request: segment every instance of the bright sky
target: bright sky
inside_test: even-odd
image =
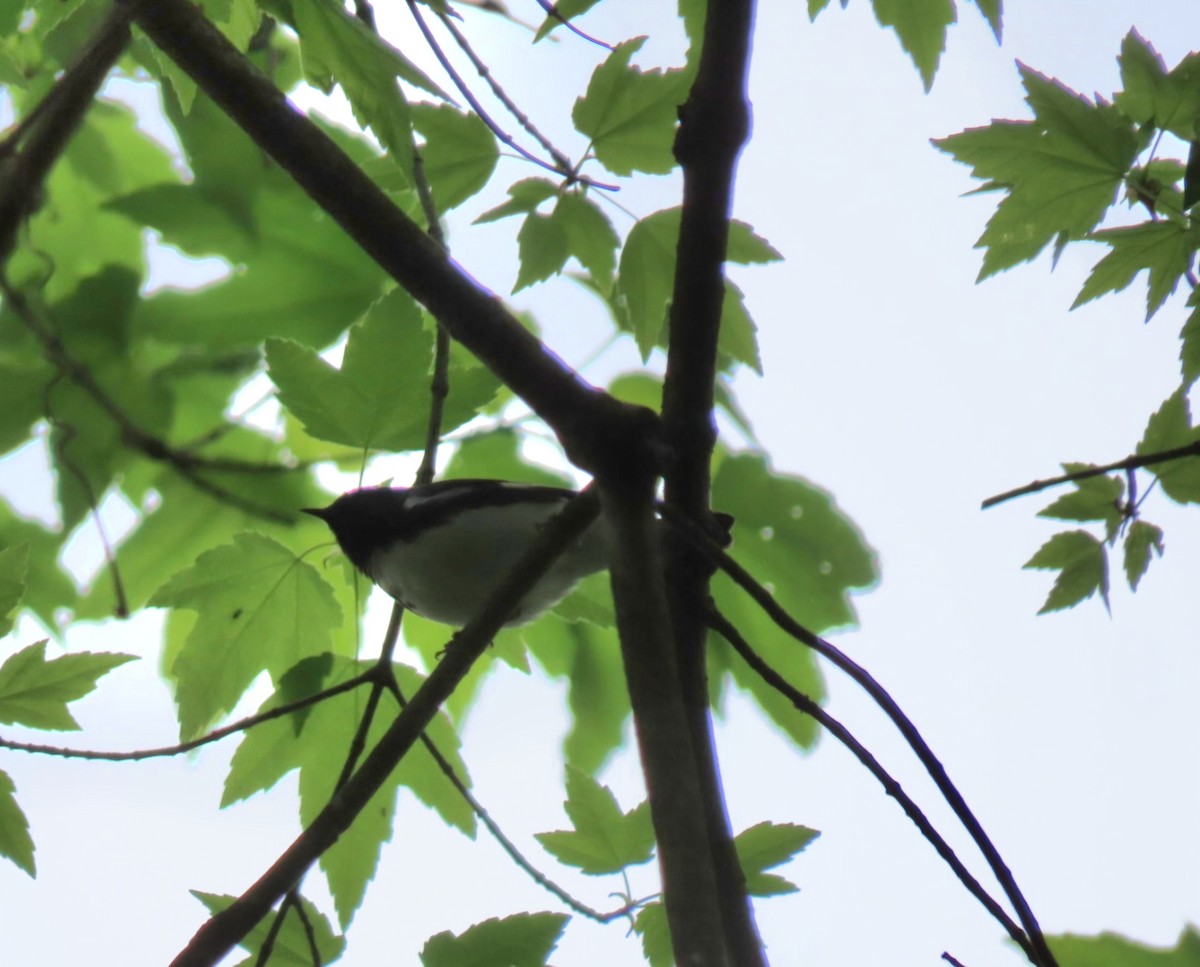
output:
[[[1099,249],[1071,248],[1051,275],[1047,258],[975,287],[980,254],[972,249],[994,202],[958,197],[972,187],[966,173],[927,141],[999,117],[1025,117],[1014,58],[1085,92],[1111,93],[1118,84],[1115,53],[1133,23],[1173,65],[1200,33],[1192,0],[1009,2],[1003,49],[965,3],[932,95],[862,0],[808,25],[801,0],[762,4],[752,81],[756,134],[742,161],[736,212],[785,254],[784,264],[736,274],[759,326],[767,375],[740,379],[737,391],[777,466],[829,488],[881,555],[883,583],[858,601],[862,628],[837,640],[884,683],[920,726],[1001,849],[1048,932],[1122,931],[1144,941],[1169,945],[1200,906],[1197,756],[1199,663],[1191,604],[1200,557],[1197,515],[1151,499],[1145,514],[1166,529],[1167,551],[1133,597],[1115,583],[1111,619],[1097,601],[1055,616],[1035,618],[1053,576],[1020,568],[1056,527],[1034,517],[1049,497],[980,512],[982,498],[1054,472],[1060,460],[1107,462],[1132,452],[1148,416],[1175,387],[1181,300],[1142,325],[1144,287],[1067,312]],[[223,813],[216,809],[232,742],[185,760],[109,766],[5,756],[38,844],[39,880],[0,865],[7,961],[14,964],[114,963],[158,967],[177,952],[203,917],[187,889],[240,893],[296,835],[293,783]],[[773,965],[934,966],[945,949],[969,967],[1009,967],[1023,961],[876,784],[833,742],[801,758],[735,696],[718,739],[735,829],[767,819],[808,824],[824,835],[784,872],[803,892],[757,906]],[[406,798],[377,880],[350,933],[349,967],[412,963],[428,935],[521,910],[554,909],[551,898],[514,869],[486,836],[471,844]],[[532,846],[531,833],[563,827],[557,746],[564,728],[561,692],[541,680],[502,670],[491,679],[464,736],[477,793],[512,838]],[[530,53],[521,30],[468,15],[486,57],[517,99],[548,128],[585,85],[592,53],[569,40]],[[170,743],[175,732],[170,700],[150,659],[105,678],[97,701],[80,703],[87,747],[134,748]],[[536,310],[556,351],[581,361],[601,338],[597,307],[566,283],[550,283],[516,300]],[[515,272],[509,223],[467,232],[467,220],[496,202],[493,196],[470,204],[450,237],[456,257],[479,281],[507,293]],[[832,707],[926,805],[931,791],[880,717],[846,682],[831,679]],[[637,946],[620,928],[571,925],[554,961],[564,967],[639,963]],[[153,616],[127,624],[76,628],[73,648],[154,654]],[[597,35],[614,40],[663,26],[638,22],[645,5],[609,0],[587,24]],[[670,183],[650,179],[620,197],[638,215],[677,203]],[[0,487],[28,501],[45,488],[30,460],[0,468]],[[605,774],[627,808],[642,796],[633,756],[622,757]],[[613,885],[561,876],[597,907]],[[632,364],[627,346],[601,357],[597,380]],[[522,0],[513,9],[533,21],[538,8]],[[645,62],[676,49],[649,44]]]

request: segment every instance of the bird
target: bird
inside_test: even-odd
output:
[[[531,544],[543,526],[577,494],[566,488],[489,479],[452,479],[402,488],[382,486],[357,489],[339,496],[327,507],[302,509],[326,523],[349,562],[403,606],[427,619],[460,628],[472,618],[486,597]],[[512,610],[504,626],[524,625],[561,600],[584,577],[609,567],[613,536],[603,517],[598,517]]]

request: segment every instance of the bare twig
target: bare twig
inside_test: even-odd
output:
[[[797,709],[813,718],[851,753],[880,783],[888,795],[895,799],[920,832],[949,866],[962,884],[1006,930],[1015,943],[1036,963],[1034,952],[1024,931],[988,893],[982,885],[970,872],[920,808],[896,780],[843,724],[808,696],[798,690],[756,653],[734,625],[716,609],[712,607],[707,622],[767,684],[788,699]]]
[[[105,562],[113,587],[115,617],[123,619],[129,616],[128,600],[119,564],[100,512],[98,497],[87,475],[71,456],[67,449],[77,434],[75,426],[60,419],[55,415],[51,400],[54,389],[65,376],[60,370],[45,386],[43,394],[43,413],[51,426],[57,433],[52,439],[56,463],[67,470],[83,492],[102,547]],[[0,282],[4,273],[0,272]]]
[[[1057,967],[1057,963],[1047,944],[1036,918],[1003,858],[934,753],[916,727],[887,691],[867,671],[834,645],[798,623],[760,583],[687,517],[668,506],[661,508],[674,529],[703,551],[740,587],[745,591],[782,630],[827,659],[844,672],[865,691],[893,723],[916,755],[953,811],[981,852],[1009,900],[1037,955],[1034,962],[1041,967]]]
[[[434,55],[472,109],[497,138],[524,158],[545,169],[560,175],[570,184],[578,182],[594,187],[612,191],[617,190],[617,186],[600,183],[579,175],[568,161],[566,165],[560,165],[556,156],[554,163],[546,161],[522,146],[495,121],[482,105],[445,54],[420,12],[416,0],[408,0],[408,5],[414,19]],[[511,112],[510,102],[506,97],[501,101]]]
[[[560,172],[576,172],[577,166],[542,133],[508,95],[492,74],[489,67],[477,54],[464,34],[447,15],[443,14],[441,18],[443,25],[451,34],[460,48],[487,84],[496,98],[528,133],[538,141],[551,157]]]
[[[1055,486],[1121,471],[1129,471],[1187,457],[1200,456],[1200,440],[1183,446],[1147,454],[1136,454],[1106,465],[1090,467],[1055,477],[1036,481],[989,498],[982,502],[981,509],[986,509],[1015,498],[1035,493]]]
[[[372,669],[337,685],[286,704],[274,707],[239,720],[196,739],[170,746],[123,752],[113,752],[75,749],[23,742],[0,738],[0,748],[61,758],[101,761],[136,761],[180,755],[249,729],[259,724],[293,713],[354,689],[373,680],[377,673]]]
[[[614,49],[612,45],[598,39],[586,33],[579,28],[569,19],[563,16],[557,9],[556,5],[547,0],[536,0],[548,16],[558,21],[570,31],[586,41],[608,50]]]

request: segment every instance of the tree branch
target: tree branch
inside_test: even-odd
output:
[[[373,680],[377,673],[372,669],[337,685],[294,701],[249,716],[193,740],[170,746],[122,752],[82,750],[22,742],[0,738],[0,748],[62,758],[102,761],[134,761],[179,755],[212,743],[260,724],[295,712],[354,689]]]
[[[694,520],[702,520],[709,513],[711,456],[716,437],[713,411],[719,334],[725,290],[725,261],[737,159],[750,131],[746,84],[754,10],[753,0],[709,0],[698,68],[687,102],[682,106],[674,153],[683,170],[683,201],[669,329],[669,346],[663,396],[663,426],[674,458],[666,470],[666,502]],[[668,539],[667,554],[672,619],[682,687],[692,734],[690,745],[701,776],[708,831],[708,846],[717,876],[721,913],[732,960],[741,967],[766,963],[730,828],[712,733],[707,676],[704,616],[712,567],[706,558],[682,541]]]
[[[542,529],[535,541],[501,583],[489,595],[475,618],[452,638],[440,662],[354,774],[278,860],[253,886],[227,908],[211,917],[172,963],[172,967],[211,967],[235,947],[293,886],[320,855],[332,846],[380,788],[478,658],[511,613],[513,601],[520,601],[557,557],[594,520],[599,504],[589,491],[574,499]]]
[[[1037,955],[1037,967],[1057,967],[1057,961],[1048,946],[1035,916],[1003,858],[934,753],[917,728],[887,691],[862,667],[831,643],[799,624],[750,573],[715,543],[689,519],[668,506],[661,508],[672,527],[703,552],[759,605],[778,627],[833,663],[865,691],[889,718],[918,758],[953,811],[985,858],[1013,907]]]
[[[155,44],[174,61],[378,263],[555,430],[573,463],[598,476],[622,476],[630,453],[656,460],[657,421],[647,409],[626,405],[584,383],[517,320],[497,298],[469,277],[348,158],[324,132],[293,108],[282,93],[223,37],[188,0],[157,0],[138,11],[137,22]]]
[[[841,744],[879,781],[887,795],[895,799],[920,832],[949,866],[963,885],[1003,927],[1017,945],[1022,948],[1032,962],[1036,963],[1036,957],[1026,933],[987,892],[900,784],[841,722],[817,704],[814,700],[797,689],[756,653],[739,631],[722,613],[712,608],[708,620],[709,626],[726,640],[760,678],[791,702],[795,708],[814,719]]]
[[[1200,456],[1200,439],[1187,445],[1153,453],[1132,455],[1116,462],[1101,466],[1092,466],[1085,469],[1042,480],[1037,480],[1025,485],[989,498],[982,502],[981,509],[986,509],[1015,498],[1035,493],[1058,485],[1096,477],[1115,472],[1128,471],[1188,457]]]
[[[653,479],[648,477],[641,491],[602,490],[606,519],[613,532],[615,547],[611,564],[611,580],[624,668],[662,870],[666,910],[676,962],[691,967],[740,967],[725,932],[714,864],[709,844],[708,818],[700,769],[694,754],[690,722],[680,683],[654,516]]]

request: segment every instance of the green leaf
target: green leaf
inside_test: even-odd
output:
[[[1175,290],[1180,278],[1188,271],[1197,243],[1196,229],[1172,220],[1162,219],[1133,226],[1099,231],[1089,234],[1090,239],[1108,244],[1113,249],[1096,264],[1071,307],[1075,308],[1106,293],[1120,291],[1127,287],[1139,272],[1146,270],[1149,276],[1146,320],[1150,319]]]
[[[1169,131],[1184,141],[1190,141],[1196,136],[1195,123],[1200,113],[1200,55],[1191,52],[1169,73],[1158,51],[1134,28],[1123,40],[1119,57],[1123,88],[1115,97],[1116,107],[1138,124]]]
[[[1107,554],[1103,543],[1084,530],[1057,533],[1047,541],[1023,567],[1027,568],[1061,571],[1039,614],[1043,614],[1072,607],[1099,591],[1107,609],[1109,588]]]
[[[576,129],[590,139],[593,153],[604,166],[614,173],[627,176],[636,171],[665,175],[675,167],[673,144],[679,105],[686,95],[685,80],[681,71],[641,70],[630,65],[631,58],[643,45],[645,36],[622,42],[594,72],[585,95],[576,101],[572,116]]]
[[[818,831],[801,825],[763,822],[741,832],[734,839],[740,864],[746,876],[747,891],[753,896],[769,896],[796,892],[798,888],[783,877],[764,872],[789,861],[820,835]]]
[[[1120,503],[1125,491],[1122,478],[1104,475],[1075,481],[1073,491],[1061,496],[1041,511],[1037,516],[1055,519],[1077,521],[1103,521],[1110,538],[1125,518]],[[1084,464],[1065,464],[1063,468],[1068,474],[1088,469]]]
[[[546,913],[523,913],[500,919],[495,918],[476,924],[457,936],[447,931],[435,935],[428,940],[421,951],[420,958],[423,967],[485,967],[502,964],[506,967],[543,967],[554,950],[569,918],[566,914]]]
[[[1022,75],[1035,116],[1034,122],[1000,121],[934,141],[935,145],[973,167],[973,175],[1006,192],[977,246],[986,249],[980,279],[1037,256],[1055,237],[1081,238],[1094,229],[1112,202],[1138,152],[1138,143],[1132,123],[1112,106],[1093,102],[1022,65]]]
[[[894,29],[904,50],[908,53],[921,75],[926,91],[931,88],[941,55],[945,48],[946,30],[956,19],[954,0],[873,0],[874,13],[880,25]]]
[[[100,272],[106,266],[119,265],[140,275],[144,259],[144,245],[140,230],[119,215],[103,210],[110,198],[152,184],[177,180],[168,150],[137,128],[137,118],[131,109],[99,98],[90,108],[82,125],[70,140],[60,162],[53,167],[45,186],[45,200],[22,234],[26,244],[18,248],[6,272],[13,283],[36,280],[40,288],[49,271],[50,277],[41,294],[51,304],[76,289],[82,279]],[[48,263],[46,253],[54,254]]]
[[[1200,375],[1200,306],[1196,307],[1189,315],[1181,331],[1181,348],[1180,352],[1181,372],[1184,386],[1190,387]]]
[[[1164,551],[1163,534],[1161,528],[1140,520],[1135,520],[1130,526],[1125,538],[1124,549],[1124,566],[1130,589],[1135,590],[1149,567],[1152,552],[1161,557]]]
[[[598,281],[606,285],[611,285],[616,264],[615,251],[619,243],[619,239],[609,220],[594,202],[578,191],[566,191],[559,196],[552,218],[561,226],[566,237],[566,250]]]
[[[345,952],[346,942],[343,936],[336,934],[328,918],[309,900],[299,896],[303,919],[292,909],[282,918],[282,925],[274,935],[276,916],[269,916],[261,918],[238,945],[252,956],[250,960],[242,961],[240,967],[253,963],[270,940],[270,964],[274,967],[313,967],[313,946],[318,951],[320,964],[332,964]],[[191,894],[201,901],[211,913],[218,913],[229,907],[237,898],[232,896],[211,894],[193,890]]]
[[[202,186],[173,184],[151,186],[114,199],[105,205],[105,209],[122,214],[137,224],[152,228],[160,233],[164,241],[195,257],[222,256],[238,262],[252,258],[258,241],[251,225],[247,224],[246,212],[232,213],[221,199],[212,197]]]
[[[166,467],[150,480],[160,501],[118,549],[117,560],[129,608],[141,609],[168,576],[192,565],[202,553],[233,540],[235,535],[249,528],[262,527],[263,521],[248,508],[260,507],[283,513],[327,502],[328,493],[316,486],[310,474],[299,470],[276,473],[205,473],[205,478],[226,489],[239,504],[202,491]],[[240,429],[229,432],[203,454],[268,464],[280,461],[278,443],[254,432]],[[275,528],[275,538],[299,554],[328,539],[328,528],[315,519],[301,514],[292,528]],[[111,580],[102,572],[77,610],[77,618],[97,619],[112,615],[115,605]]]
[[[25,543],[0,549],[0,638],[6,636],[15,625],[15,613],[24,593],[29,565],[29,544]]]
[[[734,515],[732,556],[762,584],[771,589],[776,601],[804,626],[817,633],[851,624],[856,619],[849,595],[877,581],[877,560],[858,529],[839,509],[830,494],[801,478],[772,471],[763,455],[750,453],[723,457],[713,478],[713,508]],[[727,577],[719,576],[713,582],[713,597],[722,613],[741,631],[759,654],[805,694],[818,701],[824,692],[821,679],[811,654],[783,632]],[[710,651],[714,688],[723,687],[726,671],[797,744],[806,745],[815,740],[815,724],[769,687],[721,642]]]
[[[306,79],[326,93],[331,91],[335,82],[343,88],[358,123],[371,129],[389,154],[404,171],[411,171],[413,146],[409,106],[396,79],[400,76],[441,96],[437,87],[412,63],[365,24],[349,15],[341,5],[327,0],[292,0],[291,5],[296,29],[300,35],[302,59]]]
[[[267,342],[268,373],[279,389],[280,402],[303,422],[306,432],[320,439],[357,448],[398,452],[422,447],[424,442],[430,402],[429,382],[435,342],[415,303],[403,290],[395,289],[371,307],[365,318],[351,329],[340,370],[312,350],[291,341],[272,339]],[[467,420],[495,394],[495,381],[485,377],[455,387],[444,415],[442,430],[446,433]]]
[[[622,812],[615,798],[609,789],[578,769],[568,766],[566,773],[567,799],[564,806],[574,830],[536,834],[535,838],[561,863],[579,868],[584,874],[595,875],[615,873],[627,867],[648,862],[653,856],[655,841],[648,803],[644,802],[628,812]]]
[[[651,967],[672,967],[674,959],[669,927],[665,907],[660,900],[644,905],[638,912],[634,922],[634,928],[641,938],[644,954]]]
[[[315,209],[312,201],[279,170],[271,170],[257,177],[263,183],[248,200],[223,202],[227,212],[235,204],[256,243],[244,260],[244,270],[192,293],[164,289],[141,302],[134,320],[138,326],[158,339],[215,348],[251,345],[273,336],[291,339],[312,346],[326,346],[354,321],[383,293],[386,275],[329,217]],[[195,242],[195,232],[189,232],[179,241]],[[215,197],[205,182],[206,198]]]
[[[544,202],[558,194],[558,186],[544,178],[528,178],[514,183],[508,187],[509,200],[489,210],[476,218],[474,224],[480,224],[494,221],[514,215],[532,213]]]
[[[526,461],[520,455],[521,437],[512,429],[498,428],[471,435],[461,440],[441,476],[446,479],[498,479],[570,488],[571,480],[561,473]]]
[[[414,125],[426,140],[421,149],[424,171],[432,190],[436,209],[441,213],[461,204],[484,187],[495,169],[499,154],[494,134],[476,114],[461,112],[447,105],[417,104],[412,109]]]
[[[301,721],[294,716],[263,722],[247,733],[234,756],[222,799],[223,807],[271,787],[292,770],[299,770],[300,820],[307,827],[329,801],[361,718],[364,696],[358,691],[329,699],[311,707]],[[347,925],[360,904],[377,866],[381,845],[392,836],[397,790],[402,785],[437,812],[443,821],[472,836],[475,814],[420,743],[408,753],[352,825],[320,859],[342,924]],[[445,715],[439,712],[425,732],[468,789],[471,781],[459,753],[460,743]],[[368,670],[373,663],[333,659],[323,687],[336,685]],[[366,739],[366,748],[373,748],[387,728],[396,709],[385,700]],[[410,697],[421,687],[423,677],[403,665],[393,666],[401,692]],[[263,706],[264,710],[296,696],[283,688]]]
[[[1092,937],[1067,934],[1047,938],[1051,948],[1062,967],[1200,967],[1200,932],[1190,926],[1185,928],[1174,948],[1151,947],[1113,933],[1105,933]]]
[[[7,773],[0,771],[0,855],[10,860],[17,866],[32,877],[36,877],[36,868],[34,856],[35,847],[30,834],[28,821],[15,799],[15,785]]]
[[[588,773],[597,772],[625,739],[624,727],[632,714],[615,629],[586,621],[571,621],[556,611],[521,629],[522,636],[531,653],[550,676],[565,681],[572,725],[563,745],[564,757],[575,767]],[[593,586],[607,580],[604,574],[592,578]]]
[[[78,730],[79,726],[66,705],[94,691],[98,678],[136,656],[112,653],[83,653],[67,654],[47,661],[45,657],[45,643],[44,639],[9,656],[0,667],[0,722],[48,730]]]
[[[678,207],[654,213],[638,221],[630,232],[621,254],[617,290],[625,305],[638,347],[645,360],[654,346],[665,345],[667,314],[673,290],[681,211]],[[729,356],[758,370],[760,366],[753,325],[742,303],[740,290],[727,279],[719,345]],[[730,222],[727,260],[744,264],[759,264],[780,259],[780,254],[745,223],[736,220]]]
[[[0,357],[0,455],[25,443],[29,436],[31,424],[42,414],[45,399],[45,388],[55,374],[43,359],[22,359],[15,355],[9,358]]]
[[[1196,444],[1200,434],[1192,424],[1189,405],[1185,388],[1181,387],[1150,418],[1143,436],[1136,449],[1139,456],[1166,452]],[[1185,456],[1150,465],[1148,469],[1157,477],[1164,492],[1174,500],[1181,503],[1200,502],[1200,456]]]
[[[56,628],[55,613],[56,609],[74,604],[76,590],[72,581],[63,573],[58,563],[63,535],[48,530],[35,522],[22,519],[13,513],[7,504],[0,500],[0,548],[5,550],[20,546],[28,547],[26,584],[22,600],[24,605],[32,610],[48,628]]]
[[[149,603],[152,607],[186,608],[197,613],[197,620],[171,670],[178,682],[176,695],[182,736],[191,738],[212,721],[231,710],[258,674],[266,670],[276,682],[303,658],[329,651],[331,631],[342,623],[342,613],[330,587],[312,567],[276,541],[259,534],[242,533],[232,543],[201,554],[192,567],[175,575],[154,594]]]
[[[542,281],[561,271],[568,257],[566,232],[558,221],[549,216],[531,212],[526,218],[518,234],[519,256],[520,267],[514,289],[514,293],[536,282]]]

